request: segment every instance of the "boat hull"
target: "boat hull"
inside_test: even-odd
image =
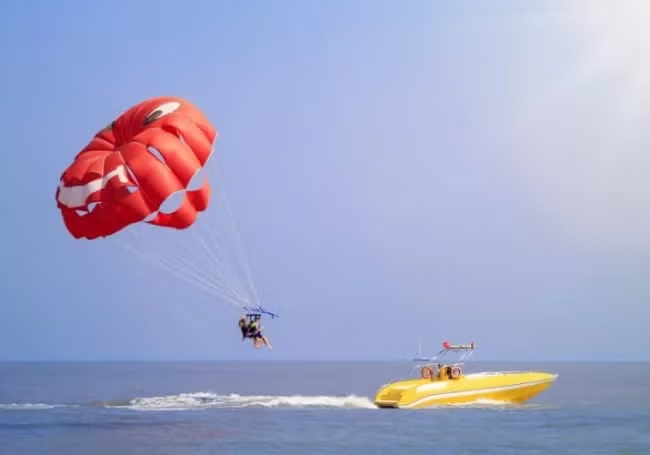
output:
[[[556,379],[558,375],[541,372],[496,372],[492,373],[476,373],[464,375],[457,379],[435,380],[421,378],[399,381],[383,386],[377,393],[374,401],[375,405],[381,408],[423,408],[442,405],[465,404],[485,400],[508,403],[524,403],[547,389]]]

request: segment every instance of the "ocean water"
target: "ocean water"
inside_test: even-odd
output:
[[[380,385],[407,375],[409,363],[351,362],[191,362],[179,363],[0,363],[0,455],[140,454],[439,454],[562,454],[650,454],[650,363],[547,363],[529,364],[472,362],[467,370],[534,369],[558,373],[560,377],[549,389],[524,406],[489,403],[418,410],[375,409],[371,401]]]

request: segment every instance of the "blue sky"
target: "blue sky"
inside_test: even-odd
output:
[[[549,2],[342,1],[105,1],[37,1],[0,6],[0,28],[4,108],[0,112],[4,149],[3,223],[0,228],[0,359],[327,359],[406,358],[414,353],[420,335],[426,348],[437,349],[441,341],[475,341],[482,347],[476,359],[648,359],[650,337],[642,334],[650,317],[650,194],[647,116],[650,105],[650,33],[644,25],[650,9],[642,3],[574,2],[571,7]],[[283,318],[265,323],[274,351],[255,351],[238,337],[237,309],[123,253],[114,241],[90,242],[71,239],[63,225],[53,197],[60,173],[97,130],[134,103],[159,94],[186,97],[203,109],[219,130],[215,156],[234,214],[262,304],[280,312]],[[215,231],[224,227],[205,221]]]

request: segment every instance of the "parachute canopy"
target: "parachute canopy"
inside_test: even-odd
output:
[[[239,236],[234,218],[226,199],[223,183],[215,169],[208,183],[209,167],[215,163],[211,158],[217,130],[202,112],[187,100],[177,97],[159,97],[146,100],[128,109],[94,136],[62,173],[56,193],[56,200],[67,230],[76,239],[92,239],[105,238],[113,244],[121,246],[145,262],[224,302],[230,303],[239,309],[275,318],[279,316],[262,308]],[[166,208],[173,199],[179,200],[175,208]]]
[[[62,173],[56,193],[56,200],[66,227],[73,237],[92,239],[109,236],[135,223],[143,222],[168,228],[185,229],[195,222],[199,212],[206,210],[209,202],[211,190],[206,179],[198,189],[187,190],[191,180],[203,167],[211,155],[217,134],[216,129],[198,108],[186,100],[176,97],[159,97],[146,100],[130,108],[94,136]],[[165,200],[179,191],[184,191],[184,197],[177,209],[170,213],[163,213],[160,209]]]

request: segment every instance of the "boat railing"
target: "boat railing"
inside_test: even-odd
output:
[[[412,359],[417,364],[410,368],[410,371],[427,367],[435,367],[437,370],[440,366],[455,367],[462,368],[467,360],[473,355],[475,348],[474,342],[463,345],[453,345],[448,342],[443,342],[443,349],[436,354],[428,358],[422,355],[420,351],[418,356]]]

